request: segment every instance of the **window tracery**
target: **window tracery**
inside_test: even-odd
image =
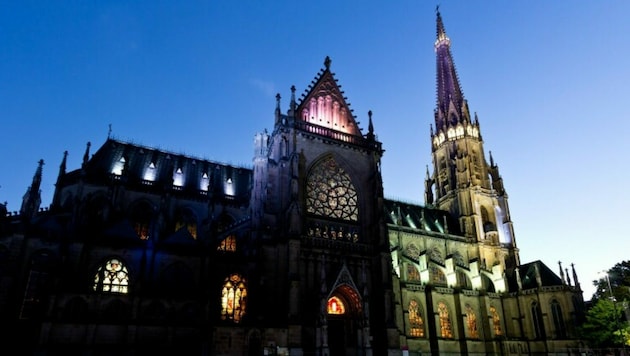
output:
[[[229,235],[229,236],[222,240],[218,247],[217,246],[217,251],[231,252],[235,252],[236,250],[236,237],[233,235]]]
[[[408,310],[409,314],[408,319],[409,317],[410,329],[410,336],[415,337],[424,337],[424,331],[423,320],[420,311],[419,305],[417,301],[411,300],[409,303],[409,308]]]
[[[467,304],[466,307],[466,317],[468,332],[470,338],[475,338],[475,339],[479,338],[479,332],[478,334],[476,315],[471,306]]]
[[[489,309],[492,318],[492,322],[495,336],[499,336],[502,335],[502,331],[501,327],[500,318],[495,307],[491,306]]]
[[[566,330],[564,320],[562,314],[562,310],[560,304],[556,299],[551,302],[551,308],[554,326],[556,333],[556,338],[562,338],[566,337]]]
[[[447,306],[444,302],[438,302],[438,311],[440,326],[440,333],[441,337],[446,338],[453,338],[452,329],[451,323]]]
[[[221,316],[221,320],[230,320],[236,323],[240,322],[246,311],[247,291],[246,280],[239,275],[235,273],[226,278],[222,289],[221,298],[221,307],[222,305]]]
[[[411,263],[407,263],[407,281],[419,282],[421,279],[420,274],[418,270],[415,265]]]
[[[175,231],[178,231],[184,227],[195,240],[197,237],[197,220],[195,215],[188,209],[183,209],[179,214],[175,224]]]
[[[118,259],[110,259],[103,265],[99,267],[94,279],[93,290],[112,293],[119,293],[124,294],[128,293],[129,283],[129,277],[127,267],[122,264]]]
[[[325,217],[339,219],[349,221],[358,221],[358,197],[349,175],[337,164],[333,158],[328,158],[314,167],[307,179],[307,209],[308,213]]]

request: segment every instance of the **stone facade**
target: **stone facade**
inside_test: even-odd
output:
[[[53,355],[143,355],[157,352],[184,355],[303,355],[538,354],[567,353],[581,346],[574,333],[583,313],[582,293],[575,271],[559,267],[559,276],[538,260],[521,264],[509,213],[507,197],[496,163],[486,161],[477,117],[471,118],[453,64],[448,40],[439,12],[437,18],[438,104],[431,136],[434,171],[426,175],[426,206],[384,198],[380,167],[384,149],[376,138],[372,114],[368,113],[368,129],[364,134],[334,76],[329,57],[299,101],[292,87],[286,113],[278,96],[272,131],[255,134],[252,167],[234,166],[108,138],[93,155],[88,142],[82,166],[68,172],[64,153],[51,206],[40,211],[41,161],[18,215],[2,211],[0,223],[0,312],[6,328],[1,341],[24,354]]]

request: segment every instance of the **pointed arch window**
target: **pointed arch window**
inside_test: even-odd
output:
[[[247,291],[246,280],[236,273],[234,273],[225,279],[221,294],[221,319],[233,321],[235,323],[239,323],[246,312]]]
[[[478,339],[479,335],[477,325],[476,315],[474,311],[471,306],[467,304],[465,307],[466,311],[466,320],[468,332],[468,336],[471,338]]]
[[[111,259],[99,267],[97,272],[94,277],[94,282],[93,289],[98,292],[127,294],[129,286],[129,276],[127,268],[119,259]]]
[[[419,306],[418,302],[412,299],[409,303],[409,307],[408,311],[409,313],[408,317],[410,326],[410,336],[415,337],[424,337],[424,324],[420,310],[420,306]]]
[[[530,310],[531,310],[532,323],[533,327],[534,335],[536,339],[543,339],[545,336],[544,323],[542,317],[542,312],[540,306],[537,302],[532,302]]]
[[[230,252],[235,252],[236,250],[236,237],[233,235],[229,235],[229,236],[222,240],[218,247],[217,246],[217,251]]]
[[[566,329],[564,321],[560,304],[556,299],[551,302],[551,309],[556,336],[558,338],[566,338]]]
[[[338,315],[345,314],[346,309],[345,305],[341,299],[335,296],[329,298],[327,304],[327,310],[328,314],[333,314]]]
[[[501,324],[499,315],[495,307],[494,306],[490,306],[489,310],[492,322],[492,324],[495,336],[501,336],[502,334]]]
[[[152,219],[153,209],[149,203],[145,201],[141,201],[134,205],[131,214],[131,218],[134,230],[138,236],[142,240],[148,240],[150,236],[150,227]]]
[[[430,275],[431,282],[436,285],[445,285],[447,284],[446,277],[443,271],[438,267],[434,265],[430,265],[429,267]]]
[[[176,232],[183,228],[185,228],[192,237],[193,239],[197,239],[197,219],[195,215],[191,210],[186,208],[186,209],[181,210],[179,214],[175,223],[175,230]]]
[[[410,263],[406,263],[407,269],[407,281],[414,282],[420,282],[421,280],[420,274],[418,270],[415,265],[416,264]]]
[[[441,337],[446,338],[453,338],[452,327],[448,310],[447,305],[443,302],[438,302],[438,311],[440,327],[440,333]]]
[[[350,221],[358,221],[358,197],[357,192],[351,181],[350,176],[336,162],[333,158],[328,158],[314,167],[307,179],[307,209],[308,213],[320,216]]]

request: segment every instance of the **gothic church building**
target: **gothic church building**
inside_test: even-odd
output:
[[[362,132],[326,58],[324,66],[299,100],[293,86],[286,108],[278,95],[272,130],[255,134],[252,167],[235,166],[134,144],[110,137],[93,153],[88,142],[81,167],[68,171],[64,153],[59,169],[51,206],[41,210],[40,191],[43,164],[41,160],[18,214],[0,209],[0,315],[3,325],[2,344],[26,355],[150,355],[156,353],[184,355],[519,355],[567,353],[580,347],[575,332],[583,313],[582,293],[575,270],[558,265],[558,275],[540,261],[521,262],[512,225],[506,190],[493,157],[486,158],[478,117],[472,116],[458,79],[445,28],[438,11],[435,47],[437,63],[437,104],[429,138],[433,162],[425,178],[425,206],[384,198],[381,175],[382,143],[378,141],[371,112],[367,132]]]

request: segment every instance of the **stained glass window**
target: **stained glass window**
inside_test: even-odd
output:
[[[494,332],[496,336],[498,336],[502,335],[502,331],[501,327],[500,318],[494,306],[491,306],[489,310],[492,318]]]
[[[129,283],[129,277],[127,267],[122,264],[118,259],[110,259],[103,265],[99,267],[94,279],[93,290],[112,293],[119,293],[124,294],[128,293]]]
[[[437,285],[446,285],[447,281],[446,282],[446,277],[444,273],[441,269],[434,265],[429,266],[431,282]]]
[[[470,338],[475,338],[475,339],[479,338],[479,336],[477,326],[476,315],[471,306],[470,305],[466,305],[466,318],[468,330],[468,334]]]
[[[446,304],[443,302],[438,302],[438,312],[440,324],[440,333],[441,337],[446,338],[453,338],[452,329],[451,323],[448,310]]]
[[[182,228],[186,228],[190,234],[195,240],[197,237],[197,224],[195,215],[188,209],[184,209],[179,215],[175,224],[175,231],[179,231]]]
[[[350,177],[332,158],[328,158],[314,167],[311,173],[307,179],[307,209],[308,213],[326,217],[354,221],[358,221],[358,200],[356,190],[352,184]]]
[[[239,275],[235,273],[226,278],[222,289],[221,298],[221,304],[222,308],[221,315],[221,320],[231,320],[236,323],[240,322],[246,311],[247,289],[246,284],[246,280]]]
[[[337,297],[333,296],[328,300],[327,305],[327,310],[328,314],[344,314],[345,312],[345,306],[343,302]]]
[[[410,332],[410,336],[417,337],[424,337],[424,333],[423,320],[420,311],[419,304],[415,300],[411,300],[409,304],[409,314]]]
[[[415,265],[411,263],[407,263],[407,280],[410,281],[414,281],[418,282],[421,280],[419,271],[418,270],[415,266]]]
[[[229,236],[222,240],[217,249],[219,251],[231,252],[235,252],[236,250],[236,239],[234,235],[229,235]]]

